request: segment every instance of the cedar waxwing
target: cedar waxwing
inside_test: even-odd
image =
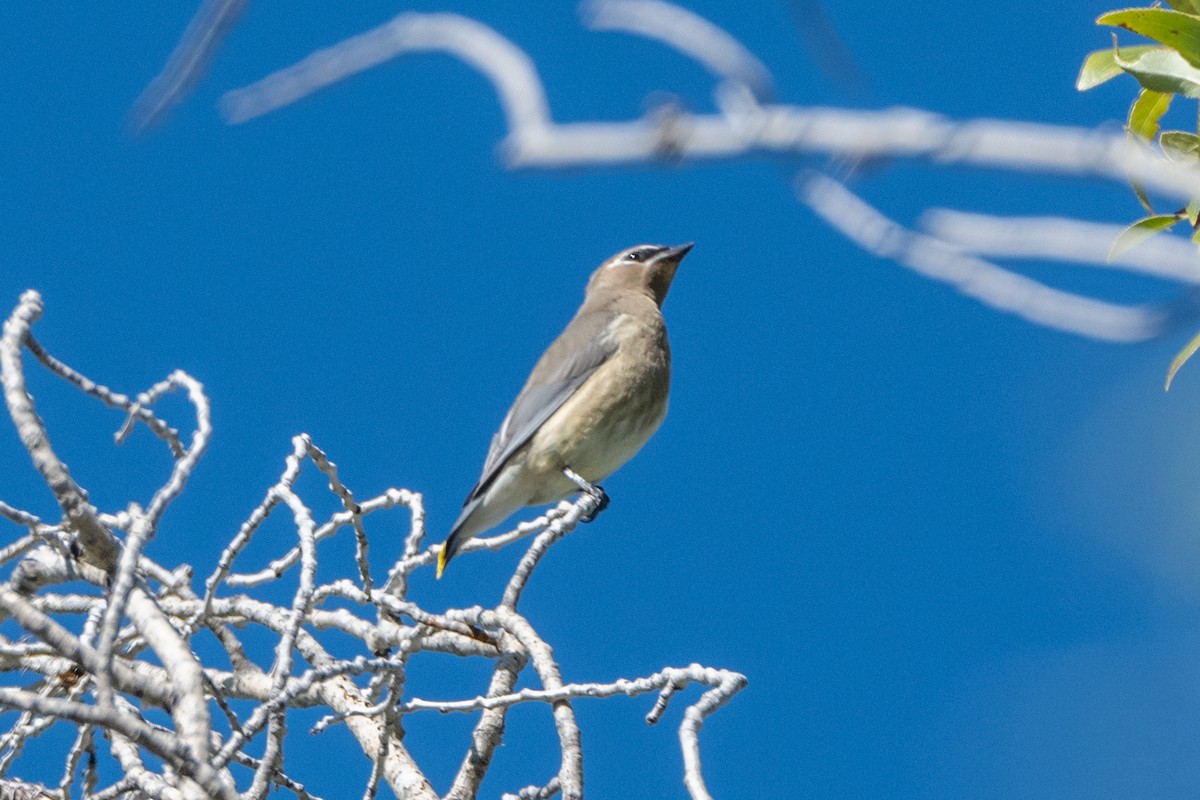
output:
[[[464,506],[438,556],[437,577],[468,539],[499,524],[520,507],[556,502],[578,489],[595,496],[603,509],[608,499],[598,484],[630,459],[661,425],[667,411],[671,356],[661,308],[678,266],[694,244],[676,246],[640,245],[620,252],[603,262],[588,280],[583,303],[572,320],[540,358],[493,439],[478,482],[466,498]]]

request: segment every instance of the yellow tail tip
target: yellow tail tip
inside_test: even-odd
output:
[[[447,563],[445,546],[438,552],[436,572],[436,578],[440,579],[442,576]]]

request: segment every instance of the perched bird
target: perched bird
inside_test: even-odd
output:
[[[438,556],[437,577],[468,539],[493,527],[521,507],[556,502],[578,489],[595,496],[603,509],[608,499],[598,484],[631,458],[661,425],[667,411],[671,356],[661,308],[681,260],[694,246],[690,243],[677,246],[641,245],[621,251],[603,262],[588,280],[584,301],[572,320],[540,358],[494,437],[480,475]]]

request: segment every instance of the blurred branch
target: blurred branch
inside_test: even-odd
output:
[[[204,0],[159,74],[149,84],[136,101],[130,116],[130,125],[134,132],[143,133],[162,122],[172,109],[186,97],[198,83],[211,64],[223,40],[235,26],[248,4],[248,0]]]
[[[532,60],[517,46],[480,22],[459,15],[403,13],[384,25],[345,40],[330,48],[313,53],[293,67],[279,72],[247,88],[226,93],[221,102],[222,111],[230,122],[242,122],[285,106],[313,92],[405,53],[433,52],[451,54],[478,70],[492,83],[507,117],[511,136],[538,139],[550,124],[549,110],[544,91]]]
[[[430,611],[407,597],[410,574],[432,566],[440,545],[425,546],[422,497],[399,488],[359,503],[325,453],[304,434],[294,437],[280,477],[221,552],[217,567],[196,593],[190,565],[162,566],[150,554],[166,507],[181,495],[212,434],[209,400],[198,382],[178,370],[132,401],[93,382],[32,342],[31,327],[42,312],[41,296],[27,291],[4,327],[0,356],[10,415],[54,495],[85,503],[86,491],[64,474],[25,390],[22,351],[36,348],[38,361],[82,392],[152,427],[175,456],[170,471],[144,511],[136,502],[113,514],[85,511],[107,536],[114,560],[102,567],[74,556],[91,548],[77,524],[53,526],[12,505],[0,506],[1,514],[31,532],[3,552],[15,561],[7,582],[0,584],[0,616],[21,630],[19,643],[0,636],[0,670],[25,685],[0,688],[0,705],[21,713],[0,739],[0,777],[23,758],[40,734],[55,724],[75,727],[74,742],[66,753],[60,786],[65,794],[78,778],[92,797],[114,798],[131,793],[157,798],[264,798],[277,786],[301,798],[311,797],[287,762],[288,722],[295,708],[321,708],[327,713],[313,732],[344,724],[372,765],[364,796],[373,797],[381,781],[402,799],[433,800],[438,796],[404,738],[403,717],[425,708],[480,714],[449,796],[475,798],[501,741],[508,712],[519,703],[550,705],[562,755],[558,773],[543,786],[522,790],[517,796],[583,798],[583,748],[572,700],[660,693],[646,721],[656,723],[672,694],[694,683],[707,688],[684,713],[679,730],[686,785],[693,798],[709,798],[701,776],[697,732],[705,717],[746,686],[744,675],[695,665],[607,683],[565,683],[550,645],[518,610],[521,594],[547,550],[596,509],[587,494],[503,535],[474,540],[463,552],[495,549],[534,535],[497,606]],[[410,661],[426,652],[495,662],[485,693],[472,699],[433,701],[405,696],[404,683]],[[371,578],[367,518],[398,506],[409,510],[409,532],[381,590]],[[261,570],[235,574],[262,523],[281,505],[288,512],[298,543]],[[195,430],[186,450],[174,429],[147,411],[165,392],[184,390],[195,413]],[[296,485],[307,462],[321,472],[342,509],[319,525]],[[320,544],[344,530],[355,539],[355,558],[343,576],[321,584],[317,575],[338,571],[321,562]],[[241,645],[246,636],[275,643],[270,665],[256,663]],[[96,790],[100,759],[122,776],[115,784]],[[531,666],[539,686],[516,689],[526,666]],[[200,647],[199,633],[209,632],[219,647]],[[295,576],[290,592],[281,582]]]
[[[454,14],[403,13],[384,25],[337,43],[221,98],[222,111],[233,124],[268,113],[392,58],[411,53],[438,52],[453,55],[481,72],[492,84],[508,122],[501,152],[512,169],[556,169],[763,157],[777,158],[826,157],[843,163],[899,159],[918,160],[940,168],[951,165],[1139,183],[1143,188],[1184,200],[1200,195],[1200,168],[1171,162],[1122,132],[984,119],[957,121],[924,110],[901,108],[873,111],[804,107],[773,102],[773,80],[767,67],[729,33],[691,11],[663,0],[588,0],[581,7],[582,20],[594,30],[619,31],[650,38],[696,61],[719,79],[713,90],[716,114],[691,113],[670,102],[652,109],[642,118],[629,121],[554,123],[536,67],[520,47],[476,20]],[[995,248],[1007,236],[1012,257],[1058,259],[1084,241],[1088,264],[1107,263],[1098,251],[1116,236],[1073,219],[1022,231],[1015,221],[1000,235],[994,219],[931,217],[949,238],[911,233],[885,219],[835,181],[806,180],[800,198],[829,223],[878,256],[891,258],[925,276],[948,283],[993,308],[1048,327],[1106,341],[1133,342],[1157,336],[1200,314],[1200,307],[1189,293],[1171,305],[1125,307],[1050,287],[983,260],[973,246]],[[1167,263],[1146,252],[1121,257],[1114,264],[1191,284],[1197,283],[1197,259],[1173,244]]]
[[[921,224],[934,236],[976,254],[997,257],[1052,260],[1110,269],[1122,268],[1170,281],[1193,285],[1200,284],[1200,254],[1194,244],[1184,239],[1165,235],[1151,238],[1130,249],[1111,255],[1113,242],[1127,230],[1126,226],[1097,223],[1058,217],[1000,217],[942,209],[930,209],[923,214]]]
[[[920,159],[936,165],[959,165],[1125,181],[1134,178],[1153,190],[1186,199],[1200,192],[1200,169],[1172,164],[1120,133],[1104,133],[1088,129],[993,120],[954,121],[934,113],[913,109],[858,111],[761,103],[760,63],[726,33],[714,36],[712,23],[697,24],[694,14],[659,0],[598,0],[586,6],[587,19],[656,38],[724,76],[715,91],[720,113],[707,115],[673,111],[627,122],[552,123],[541,80],[527,56],[512,42],[475,20],[456,15],[404,13],[384,25],[317,52],[246,87],[226,93],[221,104],[228,121],[240,123],[282,107],[356,73],[405,53],[437,51],[456,56],[482,72],[493,84],[509,123],[503,148],[511,168],[579,168],[647,163],[662,159],[710,160],[755,156],[811,156]]]
[[[581,8],[586,22],[598,30],[620,30],[652,38],[676,49],[723,79],[713,90],[721,113],[708,115],[676,111],[625,122],[553,123],[537,68],[520,47],[478,21],[455,14],[403,13],[381,26],[323,49],[250,85],[224,94],[221,108],[229,121],[237,124],[286,106],[320,89],[396,57],[409,53],[438,52],[454,56],[480,71],[492,83],[509,124],[503,150],[513,168],[572,168],[647,163],[663,158],[699,160],[757,156],[810,156],[920,159],[939,166],[957,165],[1139,182],[1152,189],[1186,200],[1200,193],[1200,169],[1170,163],[1122,133],[999,120],[956,121],[918,109],[859,111],[766,103],[773,93],[770,72],[742,43],[707,20],[665,0],[590,0]],[[205,45],[221,38],[242,4],[210,0],[196,17],[174,55],[190,67],[185,74],[192,76],[204,61]]]
[[[774,98],[775,92],[772,76],[766,66],[738,40],[708,20],[680,6],[660,0],[586,0],[579,7],[584,24],[594,31],[622,31],[659,41],[687,55],[704,66],[715,77],[748,87],[758,102],[768,102]]]
[[[595,30],[618,30],[654,39],[695,60],[721,80],[714,88],[715,114],[691,114],[671,104],[651,110],[645,118],[622,122],[553,123],[542,81],[526,52],[492,29],[463,15],[403,13],[384,25],[335,44],[222,98],[222,111],[231,123],[240,123],[282,107],[366,69],[407,53],[442,52],[458,58],[481,72],[493,85],[509,126],[502,147],[509,167],[553,169],[759,157],[823,156],[843,161],[905,158],[938,166],[955,165],[1140,183],[1145,188],[1185,200],[1200,194],[1200,168],[1169,162],[1123,133],[999,120],[955,120],[915,108],[874,111],[802,107],[773,103],[773,81],[767,67],[730,34],[693,12],[662,0],[588,0],[580,7],[584,22]],[[903,246],[870,236],[883,218],[837,183],[810,180],[799,194],[820,216],[876,255],[894,259],[923,275],[949,283],[994,308],[1049,327],[1107,341],[1138,341],[1164,333],[1198,312],[1190,297],[1168,307],[1130,308],[1047,287],[978,258],[961,241],[977,241],[996,224],[960,218],[951,226],[959,247],[946,240],[907,232],[890,222],[887,228]],[[163,109],[178,101],[193,84],[245,3],[206,1],[162,73],[143,96],[138,108]],[[1059,221],[1060,231],[1013,231],[1024,247],[1016,257],[1056,259],[1070,248],[1066,227],[1080,233],[1089,222]],[[1147,266],[1156,260],[1145,253],[1116,263],[1195,284],[1195,260],[1174,249],[1170,267]],[[1088,262],[1101,264],[1091,238]],[[160,112],[142,112],[141,119],[156,119]]]
[[[977,257],[964,248],[931,235],[911,231],[890,220],[849,191],[845,186],[824,176],[811,175],[798,181],[797,194],[802,202],[856,244],[875,255],[893,260],[921,275],[949,285],[992,308],[1017,316],[1036,324],[1105,341],[1118,342],[1141,342],[1175,329],[1183,320],[1193,318],[1197,312],[1196,298],[1190,294],[1175,302],[1142,306],[1127,306],[1101,301],[1058,290]]]

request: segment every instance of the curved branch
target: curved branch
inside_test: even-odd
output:
[[[87,494],[72,478],[67,467],[53,451],[44,424],[36,412],[32,398],[27,391],[21,357],[21,351],[33,325],[43,314],[42,298],[38,292],[29,290],[22,295],[18,306],[4,324],[0,347],[0,376],[8,409],[23,444],[48,485],[76,534],[85,559],[105,570],[111,570],[116,562],[118,547],[111,534],[97,519],[95,509],[88,503]]]
[[[403,13],[381,26],[314,53],[292,66],[276,72],[249,86],[229,92],[222,98],[221,107],[227,121],[237,124],[280,108],[320,89],[403,54],[418,52],[444,53],[458,58],[479,71],[492,83],[506,116],[510,133],[533,137],[551,122],[542,84],[532,61],[524,51],[489,27],[473,19],[454,14]]]
[[[226,800],[237,800],[238,795],[232,786],[223,781],[220,773],[206,764],[193,759],[190,749],[172,735],[161,731],[146,723],[115,710],[54,698],[45,697],[23,690],[0,687],[0,705],[16,709],[29,710],[84,724],[88,724],[114,731],[132,740],[172,765],[181,775],[195,779],[211,797]]]
[[[19,509],[0,505],[1,515],[31,530],[17,546],[0,550],[0,558],[15,557],[40,541],[44,545],[25,554],[0,589],[0,620],[8,618],[28,637],[16,643],[0,635],[0,671],[36,675],[36,691],[0,689],[0,702],[23,712],[3,738],[0,772],[22,755],[24,743],[61,720],[76,725],[75,743],[67,753],[63,786],[68,788],[94,749],[93,727],[103,728],[124,777],[97,793],[95,770],[83,767],[83,792],[111,799],[129,791],[164,800],[235,797],[234,763],[255,771],[243,799],[263,797],[277,785],[308,799],[304,786],[282,771],[288,718],[293,708],[323,706],[329,712],[318,727],[344,723],[373,765],[364,796],[372,797],[383,779],[399,799],[434,800],[436,794],[404,743],[401,713],[431,706],[415,699],[402,707],[405,675],[412,657],[423,652],[495,660],[486,697],[445,707],[482,710],[450,793],[457,797],[475,796],[501,743],[508,707],[533,699],[551,705],[562,756],[558,775],[544,785],[520,791],[519,798],[583,797],[583,753],[571,698],[659,690],[659,699],[646,721],[654,723],[676,691],[692,680],[709,681],[712,687],[686,715],[681,729],[690,791],[704,797],[694,739],[701,719],[741,686],[742,676],[714,670],[690,678],[679,669],[616,684],[564,684],[551,647],[514,608],[541,557],[596,502],[588,496],[560,505],[509,533],[473,541],[472,549],[497,548],[540,531],[515,570],[499,607],[428,611],[403,595],[409,573],[430,565],[438,546],[423,548],[423,500],[418,494],[396,489],[359,505],[326,456],[306,435],[295,436],[281,477],[234,537],[200,597],[191,587],[191,566],[164,567],[142,553],[169,503],[181,492],[210,435],[208,404],[199,383],[178,371],[137,398],[143,407],[170,389],[186,387],[197,413],[197,433],[144,513],[135,502],[114,515],[96,515],[96,522],[127,533],[114,572],[76,559],[66,549],[67,532]],[[228,570],[261,522],[279,504],[287,505],[300,544],[263,575],[248,576],[247,585],[270,583],[298,562],[298,585],[288,603],[242,596],[216,597],[218,585],[235,583]],[[411,527],[384,589],[371,589],[362,516],[396,504],[410,507]],[[21,348],[41,303],[29,293],[6,326],[0,349],[12,417],[34,419],[31,453],[40,454],[45,432],[28,401],[22,406]],[[358,581],[339,577],[318,586],[318,541],[343,527],[356,529]],[[304,457],[311,457],[344,508],[319,529],[296,487]],[[252,660],[233,630],[249,624],[277,645],[269,673]],[[233,671],[203,666],[191,638],[203,628],[214,634]],[[532,663],[543,690],[517,690],[525,663]],[[118,396],[82,380],[71,383],[106,403]],[[170,713],[175,730],[148,722],[147,711]],[[265,739],[261,758],[250,757],[244,749],[254,738]],[[223,712],[229,735],[213,730],[213,707]],[[50,594],[45,588],[81,581],[74,594]],[[254,712],[240,720],[236,700],[255,700]],[[301,658],[312,667],[298,675],[291,674]],[[282,597],[277,585],[265,595]],[[97,702],[82,702],[89,691]]]
[[[775,92],[772,78],[768,69],[754,54],[732,35],[707,19],[681,6],[661,0],[591,0],[581,5],[580,12],[586,25],[594,31],[621,31],[653,39],[668,45],[701,64],[716,77],[742,84],[749,88],[758,102],[768,102],[774,98]]]
[[[1155,277],[1187,284],[1200,285],[1200,250],[1188,240],[1173,235],[1158,235],[1110,257],[1113,244],[1128,227],[1059,217],[1000,217],[939,208],[926,210],[921,217],[921,224],[932,235],[950,244],[979,255],[1025,259],[1046,259],[1109,268],[1120,267]]]
[[[96,383],[48,353],[31,334],[26,341],[26,345],[32,354],[49,370],[78,388],[86,394],[99,400],[109,407],[125,411],[131,421],[136,419],[146,424],[156,436],[166,442],[175,458],[183,457],[185,450],[178,437],[178,431],[157,418],[146,406],[141,397],[136,402],[125,395],[113,391],[107,387]],[[118,444],[122,441],[129,428],[128,423],[117,436]]]
[[[1135,342],[1152,338],[1172,329],[1178,322],[1195,314],[1194,304],[1185,297],[1183,303],[1133,307],[1095,300],[1052,288],[983,260],[939,239],[907,230],[865,203],[841,184],[824,176],[811,175],[798,183],[797,196],[830,225],[873,254],[896,261],[923,276],[949,284],[962,293],[1003,312],[1010,313],[1040,325],[1106,341]]]

